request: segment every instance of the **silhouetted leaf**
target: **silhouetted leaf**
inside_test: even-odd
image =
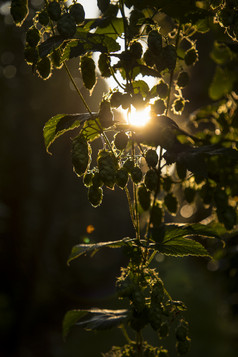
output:
[[[179,257],[186,256],[209,256],[209,254],[207,250],[199,243],[194,240],[193,240],[188,237],[175,237],[177,238],[173,238],[165,240],[161,243],[159,243],[155,244],[153,249],[157,250],[160,253],[167,255],[176,256],[181,256]]]
[[[135,240],[127,237],[117,241],[101,242],[93,244],[79,244],[74,246],[68,259],[67,264],[68,264],[73,260],[83,255],[90,254],[91,257],[102,248],[106,247],[113,248],[120,248],[125,245],[129,243],[134,241]]]
[[[209,95],[211,99],[216,100],[220,99],[222,97],[231,91],[233,87],[233,84],[236,80],[236,76],[234,75],[234,71],[230,71],[229,69],[218,66],[217,66],[212,82],[209,88]]]
[[[209,256],[208,251],[198,242],[193,239],[206,238],[220,238],[213,226],[200,224],[200,223],[183,225],[184,224],[176,224],[164,224],[158,229],[152,230],[152,238],[156,241],[155,245],[151,244],[150,247],[166,255],[181,256],[193,255],[194,256]]]
[[[123,19],[121,18],[116,18],[112,19],[109,25],[105,27],[98,27],[96,31],[94,31],[98,34],[104,34],[114,39],[115,39],[123,33],[124,29],[123,23]]]
[[[86,51],[84,47],[84,42],[81,41],[83,40],[72,40],[68,42],[63,51],[62,57],[61,58],[61,62],[62,62],[71,58],[77,57],[83,55]]]
[[[135,93],[139,93],[144,97],[146,97],[149,92],[149,87],[147,83],[145,81],[141,80],[136,80],[138,81],[134,81],[133,84],[134,91]]]
[[[94,140],[100,136],[102,132],[99,120],[95,116],[95,119],[90,119],[85,122],[82,132],[83,135],[85,136],[86,140],[90,142]]]
[[[50,146],[55,140],[57,138],[63,134],[67,131],[75,129],[75,128],[80,126],[84,121],[88,120],[91,116],[89,113],[85,113],[81,114],[59,114],[53,117],[47,121],[44,127],[43,132],[45,143],[46,149],[49,154],[49,150],[48,150]]]
[[[72,310],[67,312],[64,318],[63,325],[63,334],[64,338],[67,336],[71,328],[76,325],[84,328],[90,330],[100,330],[109,329],[120,325],[123,321],[127,319],[128,310],[124,309],[117,310],[101,309],[95,308],[88,310]],[[79,321],[85,317],[87,317],[83,321]]]
[[[42,58],[47,56],[62,45],[66,38],[60,35],[57,35],[49,38],[38,46],[40,58],[41,56]]]
[[[63,337],[66,338],[72,326],[73,326],[82,318],[86,315],[87,315],[88,311],[86,310],[70,310],[72,311],[68,311],[65,316],[63,322]]]

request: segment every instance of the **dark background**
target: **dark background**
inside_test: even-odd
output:
[[[133,234],[124,193],[118,189],[114,191],[106,190],[102,206],[94,210],[87,201],[87,192],[72,170],[70,155],[70,134],[66,134],[52,146],[53,156],[48,155],[45,150],[42,130],[45,122],[51,117],[59,113],[85,112],[64,71],[56,71],[48,81],[43,81],[31,73],[31,68],[24,63],[24,32],[14,26],[1,1],[0,6],[0,337],[0,357],[96,357],[109,350],[112,345],[124,343],[121,332],[117,330],[93,333],[74,328],[66,342],[62,340],[62,318],[69,309],[97,307],[108,308],[121,307],[116,303],[114,286],[115,280],[126,261],[120,250],[104,250],[91,259],[84,257],[74,262],[68,267],[66,263],[72,247],[88,238],[93,242],[119,239]],[[224,254],[219,260],[212,263],[205,259],[192,258],[180,259],[158,257],[157,262],[168,290],[174,299],[183,300],[189,307],[186,317],[190,323],[190,335],[192,339],[191,357],[205,356],[234,357],[238,356],[237,283],[237,236],[229,241]],[[193,73],[192,82],[188,90],[192,103],[196,103],[193,109],[207,101],[207,86],[213,70],[208,54],[209,36],[203,43],[201,63]],[[84,92],[92,110],[98,110],[98,104],[106,85],[98,82],[92,98]],[[80,77],[75,61],[70,67],[75,77]],[[146,333],[149,340],[158,342],[150,329]],[[88,225],[93,225],[95,229],[89,236],[86,231]],[[174,346],[168,341],[174,354]],[[201,79],[201,69],[204,75]]]

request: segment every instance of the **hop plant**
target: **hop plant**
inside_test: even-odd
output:
[[[128,179],[128,171],[123,167],[121,167],[118,171],[117,169],[116,176],[116,183],[119,187],[123,189],[127,185]]]
[[[50,1],[47,7],[47,11],[49,16],[51,20],[56,21],[60,19],[61,13],[61,8],[60,3],[56,1],[52,1],[51,3]]]
[[[49,58],[48,57],[44,57],[38,62],[37,63],[37,67],[36,65],[37,72],[40,77],[45,80],[48,79],[51,75],[52,74],[51,69],[51,62]]]
[[[57,24],[57,28],[59,32],[62,36],[69,37],[73,37],[76,31],[76,23],[74,18],[72,15],[65,13],[58,19]],[[82,63],[81,65],[81,70],[82,68]],[[89,89],[91,89],[90,87]],[[92,65],[91,66],[92,68]]]
[[[149,169],[146,173],[144,181],[145,181],[145,186],[146,186],[148,190],[153,191],[157,191],[159,182],[158,180],[158,176],[157,172],[153,169]]]
[[[147,43],[148,43],[148,47],[152,52],[155,55],[160,55],[162,48],[162,37],[160,33],[156,30],[153,30],[149,33]]]
[[[198,59],[198,53],[196,49],[194,48],[192,48],[188,50],[185,54],[184,60],[185,60],[186,65],[190,66],[195,64]]]
[[[90,186],[88,192],[88,197],[89,201],[93,207],[97,207],[102,203],[103,195],[103,191],[101,187],[96,187],[93,185],[94,186]]]
[[[143,175],[141,170],[138,166],[134,166],[132,170],[131,171],[131,177],[134,183],[137,184],[141,182]]]
[[[146,156],[145,156],[147,164],[148,164],[148,166],[153,168],[156,167],[156,166],[158,162],[158,155],[156,151],[157,150],[151,149],[150,149],[146,152]]]
[[[80,24],[84,21],[85,17],[85,12],[83,6],[79,3],[77,3],[70,6],[69,11],[70,14],[74,19],[76,23],[76,24]]]
[[[150,191],[147,190],[144,184],[141,184],[138,188],[138,196],[139,202],[143,210],[147,211],[150,207]]]
[[[77,175],[81,176],[85,173],[90,163],[91,159],[91,149],[87,141],[84,136],[84,135],[80,134],[73,140],[72,145],[72,161],[74,169]]]
[[[26,42],[27,42],[29,46],[34,47],[36,47],[37,46],[39,42],[41,37],[38,29],[37,28],[33,26],[34,27],[32,27],[27,31],[26,36]]]
[[[99,113],[99,117],[100,123],[103,128],[107,128],[111,126],[112,126],[113,122],[113,114],[111,110],[111,106],[109,101],[105,100],[103,100],[100,105]]]
[[[95,65],[94,60],[90,57],[86,55],[81,57],[80,65],[81,69],[82,76],[83,82],[86,88],[90,90],[91,89],[93,88],[96,82]]]
[[[121,150],[125,149],[128,143],[128,141],[129,139],[127,134],[123,131],[118,133],[117,133],[114,138],[114,143],[115,147],[119,150]]]
[[[114,155],[110,152],[105,150],[101,150],[98,155],[97,162],[100,176],[103,182],[107,187],[112,189],[113,188],[116,181],[117,170],[118,166],[118,162]]]
[[[24,21],[26,18],[29,12],[28,7],[28,0],[12,0],[11,5],[11,14],[17,26],[21,26]]]

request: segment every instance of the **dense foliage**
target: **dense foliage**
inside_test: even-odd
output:
[[[104,356],[168,356],[168,352],[163,345],[164,338],[175,331],[177,355],[185,355],[189,350],[190,341],[187,322],[183,316],[186,306],[180,301],[173,300],[156,270],[149,267],[157,253],[174,256],[198,256],[209,257],[213,252],[206,249],[225,232],[235,229],[237,221],[238,167],[237,136],[238,132],[237,81],[237,53],[238,19],[234,10],[238,8],[238,2],[234,0],[194,1],[154,0],[150,1],[128,0],[97,0],[100,16],[95,19],[86,19],[84,9],[80,2],[74,1],[70,4],[61,0],[45,1],[42,9],[34,14],[32,25],[26,32],[25,59],[35,73],[43,79],[48,79],[54,70],[64,67],[84,105],[86,113],[59,114],[50,119],[44,126],[44,136],[47,152],[56,138],[71,130],[77,133],[72,141],[72,162],[75,173],[82,178],[88,193],[89,202],[95,207],[102,204],[104,190],[113,190],[116,185],[127,194],[129,211],[135,232],[135,236],[93,244],[80,244],[73,247],[69,262],[85,254],[93,255],[101,248],[123,248],[128,258],[128,266],[123,268],[116,284],[118,299],[123,303],[123,309],[116,310],[106,309],[72,310],[66,314],[63,325],[65,338],[73,324],[93,331],[117,326],[121,327],[127,339],[127,345],[114,348]],[[210,56],[217,66],[209,87],[210,103],[190,114],[186,129],[181,129],[180,117],[186,108],[187,100],[184,93],[190,80],[191,70],[199,61],[198,41],[210,30],[214,44]],[[92,112],[75,82],[66,63],[73,58],[79,58],[79,67],[85,88],[92,92],[98,77],[113,78],[115,86],[105,93],[96,112]],[[173,223],[173,218],[182,207],[184,200],[188,206],[197,203],[206,209],[206,223],[181,224]],[[22,25],[28,13],[28,0],[12,0],[11,13],[16,24]],[[158,335],[161,343],[157,346],[151,346],[143,339],[142,330],[149,325]],[[137,115],[150,107],[150,119],[146,125],[141,127],[132,122],[133,115]],[[135,341],[130,340],[126,332],[127,328],[135,331]],[[92,144],[96,140],[101,142],[101,149]],[[121,107],[126,114],[123,118]]]

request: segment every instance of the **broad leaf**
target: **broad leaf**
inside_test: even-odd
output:
[[[77,32],[77,33],[76,37],[82,40],[85,40],[85,48],[94,52],[115,52],[120,50],[120,45],[111,37],[107,36],[103,34],[91,33]]]
[[[81,114],[59,114],[55,116],[48,120],[44,127],[43,132],[45,143],[46,149],[49,154],[49,148],[50,146],[55,140],[57,138],[63,134],[67,131],[72,130],[80,126],[84,121],[88,120],[91,116],[89,113],[85,113]]]
[[[71,58],[77,57],[83,55],[86,51],[84,48],[84,43],[80,40],[72,40],[68,42],[63,51],[63,53],[61,57],[61,62],[65,61]]]
[[[165,224],[160,228],[160,232],[162,232],[162,235],[155,231],[155,236],[153,233],[153,239],[157,240],[155,241],[163,242],[168,240],[177,238],[190,236],[191,237],[202,237],[219,238],[219,235],[212,225],[204,225],[199,223],[189,224],[183,225],[185,224],[179,224],[173,223],[171,224]]]
[[[65,316],[63,322],[63,337],[66,338],[72,326],[73,326],[82,318],[86,315],[87,315],[88,311],[84,310],[70,310],[72,311],[68,311]]]
[[[158,251],[158,252],[166,255],[177,256],[190,256],[188,255],[195,256],[210,256],[207,250],[199,243],[194,240],[189,238],[190,237],[175,237],[177,238],[173,238],[165,240],[161,243],[156,243],[153,248],[154,249]]]
[[[146,97],[149,92],[149,87],[147,83],[145,81],[141,80],[136,80],[138,81],[134,81],[133,84],[134,91],[135,93],[139,93],[144,97]]]
[[[210,55],[214,62],[218,64],[218,65],[222,65],[228,63],[233,59],[234,59],[234,54],[229,48],[226,44],[216,41],[215,40],[212,51],[210,54]]]
[[[216,100],[220,99],[222,97],[231,91],[233,87],[233,83],[236,81],[236,77],[233,72],[226,68],[221,67],[217,66],[212,82],[209,89],[209,95],[211,99]]]
[[[39,52],[40,57],[45,57],[47,56],[62,45],[65,40],[66,39],[62,36],[58,35],[49,38],[38,46]]]
[[[120,248],[125,245],[126,245],[131,242],[135,239],[132,239],[127,237],[117,241],[101,242],[93,244],[79,244],[73,247],[70,255],[68,259],[67,264],[68,264],[73,260],[83,255],[90,254],[91,257],[102,248],[106,247],[113,248]]]
[[[123,23],[123,19],[121,18],[116,18],[112,19],[109,25],[105,27],[98,27],[96,31],[95,32],[99,34],[104,34],[114,39],[115,39],[123,33],[124,29]]]
[[[209,256],[208,252],[203,246],[203,245],[192,239],[207,238],[220,238],[218,232],[214,229],[214,225],[205,225],[197,223],[184,225],[182,224],[174,224],[164,224],[158,229],[153,229],[151,233],[152,237],[156,242],[155,244],[150,244],[151,248],[157,250],[161,253],[166,255],[181,256],[193,255],[194,256]]]
[[[91,142],[92,141],[99,137],[102,132],[99,120],[98,120],[95,115],[95,119],[90,119],[86,121],[82,130],[82,134],[85,136],[86,140]]]
[[[127,319],[128,311],[125,309],[116,310],[100,309],[94,308],[96,309],[84,310],[72,310],[66,313],[63,323],[63,333],[64,339],[68,334],[70,329],[75,325],[80,326],[86,329],[91,330],[99,330],[110,329],[119,325],[125,320]],[[79,321],[85,317],[87,317],[83,321]]]

